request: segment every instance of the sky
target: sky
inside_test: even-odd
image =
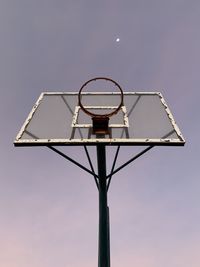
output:
[[[122,1],[70,0],[0,0],[0,119],[1,125],[0,163],[0,266],[7,267],[64,267],[97,266],[98,248],[98,194],[93,177],[78,168],[45,147],[17,148],[13,146],[13,141],[22,124],[42,91],[78,91],[82,84],[89,79],[98,76],[110,77],[118,82],[125,91],[160,91],[167,102],[186,140],[185,147],[156,147],[114,176],[110,187],[108,199],[110,208],[111,238],[111,266],[142,267],[200,267],[200,193],[199,161],[200,145],[198,141],[200,127],[199,120],[200,77],[199,72],[200,48],[200,2],[196,0],[126,0]],[[75,147],[62,148],[66,154],[87,165],[83,149]],[[123,163],[138,151],[138,147],[123,147],[120,152],[118,164]],[[108,169],[112,159],[114,149],[110,147],[107,151]],[[95,162],[95,148],[89,148],[90,152]]]

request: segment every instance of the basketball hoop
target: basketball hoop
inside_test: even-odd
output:
[[[118,113],[123,104],[123,91],[118,83],[113,80],[109,78],[103,77],[98,77],[96,78],[90,79],[90,80],[84,83],[79,91],[78,96],[78,102],[81,109],[88,115],[92,118],[92,126],[93,134],[102,135],[109,134],[109,118],[114,115]],[[85,108],[81,102],[81,94],[83,90],[88,84],[98,80],[103,80],[108,81],[112,83],[119,89],[121,98],[120,103],[117,108],[113,111],[109,113],[103,114],[97,114],[92,112]]]

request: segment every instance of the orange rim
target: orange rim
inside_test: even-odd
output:
[[[117,113],[120,109],[123,104],[123,91],[119,84],[113,80],[109,78],[103,77],[97,77],[92,79],[91,79],[84,83],[80,89],[79,91],[78,98],[79,105],[83,111],[87,114],[92,117],[110,117]],[[82,105],[81,100],[81,93],[84,88],[87,84],[97,80],[104,80],[109,81],[115,84],[119,90],[121,94],[121,100],[119,106],[113,111],[109,113],[105,114],[96,114],[89,111]]]

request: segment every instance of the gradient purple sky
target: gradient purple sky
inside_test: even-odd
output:
[[[12,143],[18,131],[41,91],[77,91],[85,81],[96,76],[108,76],[119,82],[125,91],[161,91],[170,107],[179,126],[187,142],[185,148],[171,147],[157,147],[125,169],[113,178],[109,194],[109,201],[111,221],[111,265],[117,267],[189,267],[200,267],[200,186],[199,163],[200,147],[198,139],[199,135],[200,63],[200,2],[196,0],[151,0],[96,1],[92,0],[79,1],[73,0],[0,0],[0,102],[1,140],[0,161],[0,267],[92,267],[97,266],[98,195],[93,178],[46,148],[14,148]],[[68,147],[63,150],[70,155],[84,163],[85,159],[84,154],[79,148]],[[132,147],[125,147],[121,152],[119,162],[123,162],[138,150]],[[120,38],[120,42],[116,42],[116,38]]]

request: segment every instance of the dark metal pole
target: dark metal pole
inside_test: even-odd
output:
[[[98,267],[110,267],[110,246],[109,241],[110,243],[109,232],[109,210],[107,204],[107,191],[106,170],[106,154],[105,145],[101,144],[97,144],[97,162],[98,166],[99,186],[99,242],[98,263]]]

